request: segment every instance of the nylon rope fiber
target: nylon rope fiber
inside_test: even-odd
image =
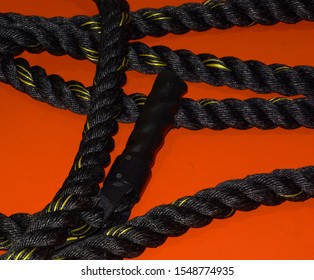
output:
[[[184,34],[191,30],[202,32],[213,28],[228,29],[234,26],[249,27],[257,24],[273,25],[279,22],[293,24],[303,20],[314,21],[314,2],[310,0],[249,1],[245,0],[208,0],[202,3],[187,3],[177,7],[168,6],[160,9],[142,9],[132,13],[126,0],[95,0],[100,15],[90,17],[86,16],[44,18],[37,16],[25,16],[14,13],[0,14],[0,81],[10,85],[34,98],[56,107],[87,115],[80,144],[69,174],[51,202],[42,210],[34,214],[19,213],[9,216],[0,213],[0,249],[5,251],[0,258],[9,260],[58,259],[117,259],[138,257],[147,248],[154,248],[163,244],[167,238],[184,234],[188,229],[206,226],[215,218],[221,219],[233,216],[236,211],[251,211],[262,205],[275,206],[287,201],[306,201],[314,196],[314,165],[293,169],[279,169],[269,173],[250,175],[243,179],[225,181],[212,188],[202,190],[193,195],[179,198],[171,203],[155,207],[142,216],[133,218],[124,223],[119,222],[124,213],[132,209],[136,201],[133,192],[126,193],[109,217],[100,196],[101,186],[106,176],[105,169],[110,163],[110,154],[114,148],[113,136],[118,132],[118,122],[134,123],[141,114],[147,97],[142,93],[125,94],[123,87],[126,83],[126,70],[132,70],[147,74],[158,74],[168,69],[185,81],[206,83],[216,86],[226,86],[236,89],[249,89],[259,94],[277,93],[283,97],[216,100],[212,97],[198,100],[183,97],[173,123],[174,128],[223,130],[228,128],[249,129],[253,127],[264,130],[279,127],[286,129],[314,128],[314,68],[310,66],[291,66],[283,64],[266,64],[256,60],[244,61],[235,57],[219,57],[208,53],[196,54],[187,50],[173,50],[166,46],[148,46],[138,40],[146,36],[160,37],[169,33]],[[31,66],[24,58],[16,57],[25,51],[32,53],[48,52],[54,55],[68,55],[76,59],[86,59],[97,65],[93,86],[86,86],[77,80],[66,81],[58,75],[49,75],[39,66]]]

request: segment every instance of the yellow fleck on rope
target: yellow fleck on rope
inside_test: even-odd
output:
[[[218,6],[224,5],[225,4],[224,1],[222,1],[217,3],[216,1],[212,0],[208,0],[204,2],[203,5],[207,6],[211,9],[213,9]]]
[[[295,194],[289,194],[287,195],[283,194],[279,194],[279,196],[286,198],[293,198],[298,196],[303,193],[303,190]]]
[[[6,260],[10,260],[11,258],[15,253],[15,251],[13,251],[6,259]]]
[[[128,62],[129,62],[127,58],[125,57],[123,57],[123,60],[121,64],[118,68],[117,71],[119,71],[127,67],[128,66]]]
[[[118,237],[120,237],[127,232],[133,228],[131,227],[129,227],[125,229],[118,234]]]
[[[10,240],[4,237],[0,237],[0,250],[8,250],[9,248],[10,246],[11,248],[12,242]]]
[[[33,253],[36,249],[37,248],[33,248],[23,259],[24,260],[28,260]]]
[[[91,95],[89,91],[84,87],[78,84],[77,84],[74,83],[69,85],[69,89],[79,98],[85,100],[90,101],[91,97]]]
[[[277,68],[273,71],[276,73],[278,73],[286,71],[290,69],[292,67],[286,66],[282,66]]]
[[[82,239],[86,237],[87,237],[88,231],[89,233],[92,229],[92,226],[86,224],[78,228],[71,230],[70,233],[69,238],[68,236],[67,241],[72,241]]]
[[[200,104],[205,107],[206,106],[212,104],[216,104],[220,103],[216,100],[210,99],[203,99],[199,101]]]
[[[289,98],[278,97],[274,97],[276,98],[272,98],[268,100],[273,103],[273,104],[279,101],[284,100],[293,100]]]
[[[164,13],[160,12],[148,11],[144,13],[143,12],[143,16],[147,19],[149,19],[153,21],[162,20],[168,20],[173,18],[168,16],[167,17]]]
[[[90,129],[90,125],[88,121],[87,121],[84,127],[84,132],[82,133],[86,134],[86,132]]]
[[[115,236],[120,237],[124,234],[129,231],[134,227],[130,226],[122,225],[124,226],[116,226],[111,228],[106,232],[106,236]]]
[[[172,202],[172,203],[170,204],[175,205],[180,207],[184,204],[189,200],[191,199],[190,195],[189,197],[183,198],[183,199],[181,198]]]
[[[227,218],[231,216],[235,213],[235,209],[233,208],[232,208],[229,214],[228,214],[224,217],[222,218]]]
[[[28,45],[27,47],[28,49],[33,51],[35,52],[39,52],[45,49],[44,48],[40,43],[39,43],[32,45]]]
[[[119,24],[120,28],[121,26],[129,24],[130,20],[131,22],[131,17],[129,13],[123,12],[122,11],[121,19]]]
[[[8,260],[12,260],[10,259],[19,260],[28,260],[31,256],[33,253],[37,248],[32,248],[29,252],[28,249],[30,248],[26,248],[20,251],[14,251],[5,259]],[[16,255],[14,258],[15,253]]]
[[[124,227],[122,226],[117,226],[119,227],[115,227],[110,230],[107,234],[108,237],[108,235],[115,236],[115,235],[119,230],[119,229]],[[111,233],[111,230],[114,230],[112,234],[108,234]]]
[[[136,94],[132,96],[131,95],[131,99],[137,104],[135,105],[144,105],[146,101],[147,97],[140,94]]]
[[[253,21],[252,23],[246,26],[247,27],[251,27],[256,24],[256,21]]]
[[[190,198],[187,198],[185,199],[178,204],[179,207],[186,203]]]
[[[58,210],[58,206],[63,197],[60,197],[57,201],[53,209],[53,213],[54,212]]]
[[[71,194],[68,196],[67,197],[63,203],[62,204],[60,208],[60,210],[64,210],[63,209],[73,195],[74,194]]]
[[[46,212],[50,213],[51,212],[60,211],[58,210],[63,210],[66,205],[70,199],[73,195],[74,194],[71,194],[66,197],[63,196],[59,198],[56,202],[51,202],[48,207],[46,211]],[[59,204],[62,203],[61,205],[58,209]],[[62,202],[63,198],[65,200]]]
[[[218,59],[207,59],[203,61],[203,62],[206,67],[210,67],[217,68],[229,71],[231,72],[232,70],[227,67],[224,62]]]
[[[157,56],[152,54],[139,54],[139,56],[145,57],[148,59],[143,61],[145,62],[145,63],[149,65],[161,67],[167,66],[167,64],[160,59],[161,58]]]
[[[84,47],[81,47],[81,48],[84,52],[85,55],[87,59],[93,62],[98,62],[99,58],[99,56],[100,56],[98,51]]]
[[[80,169],[82,166],[82,157],[80,157],[76,163],[74,165],[74,170]]]
[[[110,236],[111,231],[116,227],[113,227],[109,229],[106,234],[108,236]]]
[[[26,248],[22,250],[16,255],[16,258],[15,256],[14,260],[18,260],[21,255],[28,249]]]
[[[30,72],[24,67],[18,64],[17,63],[16,68],[21,70],[17,70],[18,78],[20,81],[27,85],[34,87],[36,87],[36,84],[35,86],[34,81],[31,72]]]
[[[70,231],[72,236],[81,236],[87,233],[92,227],[89,225],[86,224],[81,227],[76,229],[74,229]]]
[[[88,21],[80,25],[82,27],[87,27],[87,29],[94,30],[101,30],[101,23],[96,21]]]

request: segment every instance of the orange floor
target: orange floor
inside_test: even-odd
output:
[[[153,177],[140,202],[134,209],[132,216],[141,215],[154,206],[171,202],[177,198],[193,194],[199,190],[214,186],[220,182],[235,178],[242,178],[249,174],[268,172],[278,168],[295,168],[314,164],[314,130],[303,128],[289,131],[278,129],[263,131],[256,129],[242,131],[231,129],[217,132],[209,130],[193,131],[182,129],[170,131],[153,169]],[[54,108],[35,100],[5,84],[0,84],[0,114],[1,136],[0,171],[1,185],[0,212],[9,215],[18,212],[33,213],[40,210],[49,203],[67,175],[78,147],[85,118],[70,112]],[[207,227],[200,229],[192,229],[182,237],[168,239],[164,245],[157,249],[149,249],[138,258],[143,259],[313,259],[314,253],[313,231],[314,199],[301,203],[292,203],[288,202],[276,207],[263,207],[248,213],[238,212],[231,219],[215,220]],[[234,56],[244,60],[253,59],[268,63],[283,63],[291,66],[300,65],[314,65],[313,41],[314,23],[303,22],[293,25],[279,24],[275,26],[254,26],[250,28],[233,28],[227,31],[211,30],[202,33],[192,32],[180,36],[170,35],[160,38],[148,37],[140,40],[150,45],[166,45],[174,49],[189,49],[196,53],[211,53],[219,57]],[[1,2],[0,12],[15,12],[29,15],[34,14],[48,17],[57,16],[71,16],[79,14],[93,15],[97,13],[96,7],[93,1],[79,0],[55,0],[48,3],[35,0],[22,1],[12,0]],[[56,73],[68,80],[72,79],[81,81],[84,85],[91,85],[96,66],[87,61],[78,61],[66,56],[57,57],[44,53],[35,56],[24,52],[21,56],[29,60],[30,65],[39,65],[45,68],[48,74]],[[204,84],[189,84],[189,91],[186,96],[195,99],[210,97],[221,99],[232,97],[242,99],[258,96],[253,91],[239,91],[224,87],[214,87]],[[156,76],[139,74],[133,71],[128,73],[128,83],[125,89],[127,93],[138,92],[148,93]],[[187,1],[179,0],[140,1],[130,0],[131,10],[147,7],[160,7],[168,4],[177,5]],[[115,138],[116,146],[113,157],[121,152],[134,125],[121,124],[119,132]],[[267,99],[278,95],[258,95]]]

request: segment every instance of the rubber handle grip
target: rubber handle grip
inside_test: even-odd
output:
[[[159,74],[147,99],[142,113],[141,113],[129,138],[123,153],[116,158],[104,182],[103,188],[101,189],[100,194],[105,212],[104,221],[108,220],[120,203],[123,198],[128,195],[130,206],[128,210],[127,208],[115,222],[116,224],[125,222],[129,217],[132,205],[139,200],[144,189],[148,183],[151,177],[151,168],[154,163],[156,156],[164,141],[164,138],[172,126],[175,114],[179,108],[181,96],[187,91],[187,84],[171,71],[165,71]]]
[[[164,141],[165,136],[172,126],[174,117],[180,106],[180,99],[187,90],[187,84],[174,73],[170,71],[164,71],[158,75],[151,92],[148,96],[143,110],[136,123],[134,129],[129,138],[124,151],[123,154],[131,155],[141,159],[148,165],[152,167],[154,163],[156,155],[160,149]]]

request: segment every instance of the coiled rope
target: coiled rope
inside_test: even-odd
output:
[[[53,50],[55,35],[49,45],[30,36],[29,42],[18,35],[20,42],[9,40],[2,31],[0,38],[6,38],[9,43],[0,50],[5,54],[1,57],[0,79],[37,99],[58,107],[87,115],[83,138],[69,175],[51,203],[44,210],[33,215],[19,214],[8,217],[0,215],[0,247],[9,251],[0,257],[4,259],[113,259],[138,256],[147,247],[156,247],[162,244],[168,236],[180,236],[191,227],[202,227],[215,218],[231,217],[236,210],[249,211],[261,205],[277,205],[286,200],[302,201],[314,196],[314,168],[310,167],[275,171],[270,174],[253,175],[241,180],[234,180],[222,183],[215,188],[204,190],[194,196],[181,198],[171,204],[154,208],[144,216],[133,219],[123,225],[116,225],[114,218],[104,222],[104,214],[99,196],[99,184],[104,180],[104,168],[109,165],[111,152],[114,144],[112,136],[118,132],[118,121],[133,122],[139,115],[145,99],[143,95],[137,94],[127,97],[121,88],[126,82],[125,71],[129,68],[145,73],[158,73],[166,68],[170,68],[185,80],[210,83],[217,86],[224,85],[239,89],[249,88],[257,92],[276,92],[288,96],[302,94],[307,97],[298,99],[278,98],[267,100],[256,98],[242,101],[234,99],[221,100],[205,99],[198,101],[184,99],[175,120],[175,127],[223,129],[230,127],[241,129],[255,128],[270,129],[278,126],[289,129],[302,126],[313,128],[313,69],[308,66],[290,67],[278,64],[268,66],[256,61],[244,62],[235,58],[218,58],[210,54],[195,55],[188,51],[174,51],[162,46],[150,48],[139,42],[129,44],[128,40],[148,35],[161,36],[169,32],[183,34],[190,30],[204,31],[212,27],[225,29],[234,25],[247,26],[254,23],[273,24],[279,21],[293,23],[304,19],[313,21],[313,1],[277,1],[271,5],[268,0],[253,7],[246,6],[247,1],[207,1],[203,4],[188,4],[177,8],[149,9],[130,15],[126,1],[97,0],[100,16],[94,19],[79,17],[68,20],[60,18],[41,20],[37,17],[24,17],[13,15],[12,31],[21,22],[40,21],[39,25],[54,24],[61,30],[61,22],[75,26],[83,34],[91,37],[85,42],[94,44],[84,52],[80,43],[74,43],[80,54],[65,49]],[[75,81],[64,82],[61,77],[54,75],[47,76],[41,67],[30,67],[24,59],[12,57],[24,50],[39,52],[45,49],[57,55],[66,53],[80,59],[86,58],[98,63],[94,86],[88,88]],[[177,23],[174,13],[183,13],[186,19],[189,14],[182,11],[188,7],[212,14],[213,9],[220,10],[219,20],[228,24],[204,23],[201,16],[194,17],[198,25],[183,26]],[[115,218],[127,209],[131,209],[135,202],[127,196],[115,211]],[[137,14],[149,22],[168,22],[156,31],[149,25],[134,23]],[[151,33],[136,30],[140,26],[149,29]],[[245,20],[238,18],[242,9]],[[37,44],[38,50],[28,47]],[[79,241],[64,247],[67,242]],[[94,21],[93,26],[85,23]],[[1,24],[6,24],[3,16]],[[99,35],[99,27],[104,31]],[[265,13],[270,16],[263,19]],[[49,38],[48,34],[41,38]]]

